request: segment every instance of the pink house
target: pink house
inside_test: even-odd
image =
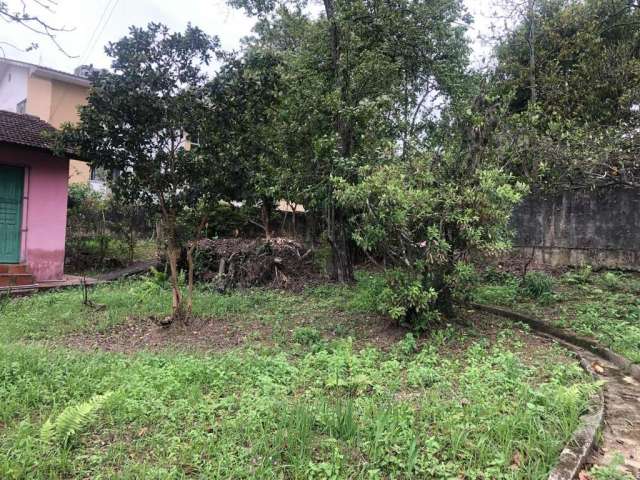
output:
[[[0,287],[23,286],[53,280],[61,280],[63,276],[69,165],[69,158],[54,155],[45,134],[54,130],[51,125],[33,116],[0,110]]]

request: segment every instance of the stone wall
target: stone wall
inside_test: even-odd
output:
[[[534,261],[555,266],[570,265],[578,266],[587,264],[596,267],[607,267],[640,270],[640,194],[629,189],[603,189],[592,191],[569,191],[556,196],[529,196],[515,211],[511,222],[517,234],[513,244],[522,256],[530,257],[533,249]]]

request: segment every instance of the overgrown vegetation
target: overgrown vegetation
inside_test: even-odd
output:
[[[593,385],[574,360],[555,347],[528,345],[522,333],[496,325],[487,331],[449,327],[437,331],[427,340],[410,335],[382,346],[357,325],[371,312],[371,300],[383,285],[378,277],[362,274],[357,287],[323,285],[296,295],[259,290],[225,296],[198,289],[194,299],[194,312],[215,316],[216,320],[230,324],[256,321],[274,328],[267,341],[248,338],[243,345],[205,354],[174,351],[133,353],[128,355],[100,352],[81,353],[58,347],[62,335],[83,330],[91,335],[126,321],[129,315],[162,315],[172,291],[151,280],[134,280],[97,287],[92,298],[109,305],[105,312],[81,307],[80,291],[55,292],[4,302],[0,319],[0,477],[41,479],[68,476],[139,478],[398,478],[467,476],[521,479],[544,479],[586,407]],[[53,429],[60,440],[50,441],[48,432]]]
[[[140,204],[124,204],[112,196],[92,191],[88,185],[72,184],[69,188],[65,253],[65,270],[69,273],[81,273],[120,268],[138,260],[149,260],[155,257],[156,246],[151,238],[154,233],[155,222]]]
[[[640,302],[638,298],[640,291],[640,279],[637,274],[608,271],[597,273],[587,266],[566,273],[556,280],[542,273],[530,272],[523,282],[516,277],[508,274],[497,276],[490,273],[485,279],[486,283],[476,288],[473,298],[480,303],[510,306],[517,310],[533,310],[544,319],[582,335],[592,337],[634,362],[640,363]]]

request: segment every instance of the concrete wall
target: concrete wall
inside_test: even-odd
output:
[[[54,157],[47,152],[4,144],[0,144],[0,164],[25,167],[25,198],[23,202],[23,222],[21,262],[27,263],[31,272],[37,281],[55,280],[63,277],[67,204],[67,191],[69,164],[67,160]]]
[[[583,265],[587,264],[597,267],[608,267],[634,269],[640,269],[640,195],[632,190],[622,189],[603,189],[594,191],[576,191],[566,192],[560,195],[544,197],[536,196],[529,197],[515,210],[512,223],[516,233],[514,244],[523,256],[530,256],[533,250],[534,259],[538,262],[556,266],[567,265]]]
[[[0,110],[16,112],[16,105],[27,98],[27,90],[28,68],[13,66],[8,66],[4,74],[0,80]]]

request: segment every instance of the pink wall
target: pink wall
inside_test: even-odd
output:
[[[55,280],[63,278],[67,202],[67,192],[69,165],[68,160],[55,157],[46,152],[12,145],[0,144],[0,164],[25,167],[25,199],[23,203],[23,225],[21,261],[27,263],[31,272],[37,281]]]

